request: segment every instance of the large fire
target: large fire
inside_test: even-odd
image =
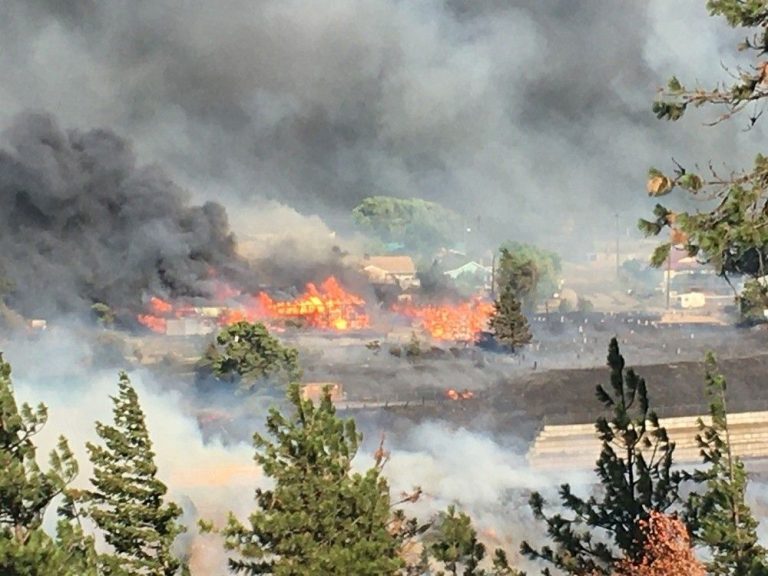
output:
[[[338,330],[360,329],[368,326],[369,321],[365,311],[365,301],[360,297],[346,291],[334,277],[329,277],[318,287],[311,283],[307,284],[305,292],[296,299],[289,301],[276,301],[264,292],[260,293],[258,298],[262,309],[268,318],[280,319],[296,319],[311,327]]]
[[[170,333],[170,321],[188,318],[207,323],[212,327],[230,325],[240,321],[276,323],[291,321],[310,328],[337,331],[358,330],[369,326],[369,318],[366,312],[366,302],[362,297],[346,290],[335,277],[329,277],[318,285],[309,282],[302,294],[291,300],[277,300],[265,292],[261,292],[254,296],[245,295],[227,285],[219,284],[214,297],[218,302],[226,301],[228,306],[213,306],[195,307],[152,297],[147,303],[147,311],[136,318],[143,325],[157,333]],[[447,341],[470,341],[475,339],[479,333],[487,329],[488,321],[493,311],[493,303],[477,299],[456,304],[430,305],[401,304],[394,307],[393,312],[403,315],[410,319],[414,327],[425,330],[433,339]]]
[[[474,339],[481,332],[487,330],[488,321],[495,308],[492,303],[476,299],[469,302],[455,304],[418,306],[408,305],[396,307],[397,311],[415,320],[417,325],[427,331],[433,339],[442,340],[468,341]]]
[[[293,320],[303,325],[315,328],[341,331],[359,329],[369,326],[369,319],[365,312],[365,300],[361,297],[345,290],[334,277],[329,277],[318,286],[312,283],[307,284],[304,293],[290,301],[277,301],[264,292],[260,292],[255,298],[250,297],[233,306],[196,308],[191,306],[175,304],[157,297],[151,297],[147,304],[147,312],[137,316],[137,321],[156,333],[166,333],[169,320],[195,317],[208,319],[222,327],[241,321],[262,321]],[[226,294],[228,300],[236,299],[240,292],[227,287],[217,290],[217,296]]]

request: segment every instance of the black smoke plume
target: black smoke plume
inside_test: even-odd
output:
[[[96,301],[121,309],[137,309],[148,295],[205,296],[212,273],[231,275],[240,267],[224,207],[214,202],[191,206],[186,193],[156,166],[138,166],[129,141],[106,129],[64,131],[51,115],[38,113],[19,116],[5,134],[0,152],[0,271],[11,287],[8,303],[23,314],[42,316],[83,311]]]

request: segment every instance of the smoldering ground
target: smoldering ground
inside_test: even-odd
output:
[[[413,4],[391,0],[341,0],[320,4],[279,0],[235,0],[221,4],[164,0],[127,5],[116,0],[9,0],[0,5],[0,124],[30,106],[55,112],[63,125],[88,129],[94,126],[112,127],[134,140],[141,163],[160,162],[199,198],[273,198],[306,214],[319,213],[336,228],[348,223],[348,211],[364,196],[381,193],[435,199],[463,213],[475,231],[493,238],[525,237],[551,244],[569,236],[562,244],[571,247],[612,230],[616,210],[629,228],[650,206],[643,193],[647,166],[668,167],[671,156],[684,163],[723,159],[738,167],[749,161],[765,134],[761,124],[745,135],[738,121],[704,132],[701,115],[673,125],[656,121],[649,109],[656,90],[673,72],[686,81],[709,83],[728,78],[718,63],[737,64],[734,47],[744,34],[707,15],[704,2],[697,0],[604,3],[597,0],[499,1],[430,0]]]

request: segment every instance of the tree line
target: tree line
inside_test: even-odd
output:
[[[542,573],[598,576],[704,574],[755,576],[768,574],[767,552],[757,541],[757,522],[746,501],[747,475],[743,463],[730,448],[725,382],[712,355],[706,358],[706,387],[710,402],[709,418],[699,420],[698,441],[704,466],[690,473],[674,467],[674,444],[652,409],[645,380],[626,365],[614,338],[608,352],[609,385],[597,385],[596,393],[606,412],[594,423],[602,446],[595,470],[595,487],[587,497],[576,494],[567,483],[559,488],[559,503],[553,506],[535,491],[528,500],[547,544],[539,547],[522,541],[519,552],[544,566]],[[420,498],[420,489],[394,497],[385,475],[389,455],[382,443],[374,454],[374,464],[365,471],[354,471],[352,464],[363,440],[352,419],[338,417],[328,390],[317,404],[303,397],[299,383],[293,379],[287,386],[287,404],[270,409],[264,433],[253,434],[255,460],[272,487],[255,489],[255,509],[246,520],[231,514],[223,527],[201,521],[196,530],[219,533],[234,574],[308,575],[312,574],[520,576],[503,549],[487,550],[459,501],[430,519],[410,517],[407,507]],[[173,543],[187,528],[180,523],[181,508],[167,497],[168,487],[159,479],[152,443],[137,393],[126,374],[120,374],[113,402],[113,423],[95,423],[99,443],[85,446],[94,469],[87,489],[72,488],[79,466],[65,437],[60,438],[45,468],[38,463],[34,438],[47,423],[47,407],[16,403],[9,364],[0,358],[0,573],[11,575],[55,574],[72,575],[189,575],[186,556]],[[55,532],[43,529],[44,516],[57,503]],[[277,358],[294,357],[290,349],[283,349]],[[694,551],[704,551],[705,562],[698,560]],[[247,378],[253,373],[238,367]]]

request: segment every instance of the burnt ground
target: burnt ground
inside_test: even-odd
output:
[[[557,370],[535,375],[520,383],[510,385],[513,395],[499,389],[493,397],[493,403],[501,405],[511,400],[514,405],[523,406],[531,417],[546,419],[554,423],[566,423],[590,421],[602,409],[594,394],[596,384],[609,385],[609,371],[606,367],[577,370]],[[707,403],[704,387],[704,362],[687,361],[667,364],[647,365],[635,368],[636,373],[645,379],[652,405],[661,417],[697,414],[707,410]],[[768,410],[768,353],[750,357],[723,359],[719,360],[719,370],[726,376],[730,410],[736,412],[759,410]]]
[[[648,384],[652,405],[661,416],[699,414],[705,411],[703,358],[707,351],[714,351],[728,380],[731,411],[768,409],[768,331],[760,329],[739,329],[721,326],[661,326],[646,317],[607,316],[589,319],[557,316],[532,321],[535,342],[518,355],[494,354],[469,346],[425,342],[418,357],[393,356],[389,351],[391,343],[384,340],[378,352],[367,348],[371,335],[337,337],[307,332],[285,335],[283,340],[299,348],[306,381],[342,383],[347,399],[354,405],[343,413],[354,416],[368,437],[381,431],[396,436],[426,421],[438,421],[452,427],[462,427],[502,438],[532,439],[542,423],[584,423],[593,421],[601,409],[595,398],[595,386],[610,382],[605,362],[609,338],[617,336],[628,367],[633,365]],[[265,406],[281,396],[234,398],[231,391],[212,395],[186,395],[192,411],[204,410],[213,413],[213,427],[249,432],[264,422]],[[473,391],[473,399],[452,401],[445,394],[448,389]],[[190,385],[171,377],[182,390]]]
[[[498,439],[515,439],[524,444],[531,441],[544,423],[588,423],[604,412],[595,395],[596,384],[609,385],[609,370],[605,368],[583,369],[562,369],[540,372],[500,384],[470,400],[460,401],[443,400],[382,409],[350,410],[344,413],[355,417],[362,429],[372,432],[387,432],[395,437],[424,421],[441,421],[453,428],[461,427],[486,433]],[[640,366],[635,370],[647,383],[652,407],[661,417],[706,414],[707,404],[704,389],[704,362],[687,361],[675,363]],[[723,359],[719,362],[720,370],[728,379],[729,411],[737,412],[768,409],[768,353],[746,358]]]
[[[499,438],[511,436],[529,442],[543,424],[589,423],[603,412],[595,394],[597,384],[609,386],[609,369],[604,365],[610,333],[603,335],[586,352],[581,340],[570,340],[567,333],[555,339],[541,339],[546,350],[534,355],[531,351],[523,363],[485,356],[480,365],[475,361],[478,385],[474,399],[463,401],[449,401],[441,394],[431,395],[442,400],[420,406],[418,401],[407,407],[395,407],[378,413],[371,419],[377,427],[398,431],[427,420],[440,420],[453,426],[479,430]],[[729,411],[738,412],[768,409],[768,334],[763,330],[738,330],[731,328],[705,328],[678,327],[664,330],[643,332],[636,329],[617,333],[626,364],[646,381],[652,408],[662,417],[704,414],[708,407],[704,385],[704,354],[710,350],[716,353],[720,370],[727,378]],[[570,359],[593,366],[571,368],[560,367]],[[355,416],[364,423],[370,419],[363,411],[356,411]],[[444,371],[463,375],[458,381],[465,382],[464,373],[455,367]],[[538,362],[537,369],[533,369],[532,362]]]

